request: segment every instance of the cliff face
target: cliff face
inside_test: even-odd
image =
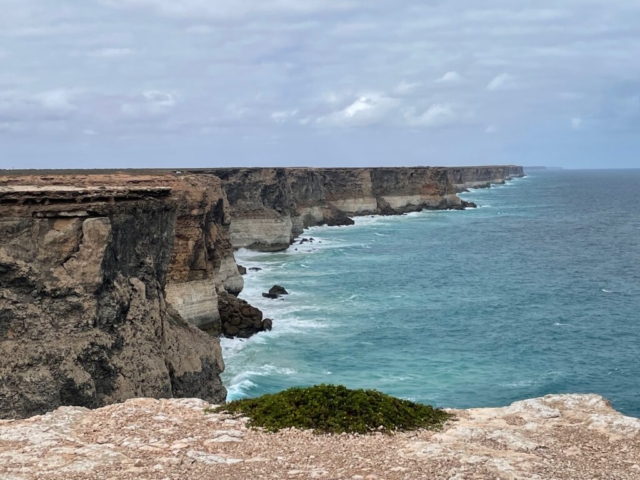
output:
[[[469,206],[455,194],[468,188],[486,187],[524,174],[521,167],[500,166],[493,167],[438,168],[426,167],[402,168],[316,169],[309,168],[255,169],[225,169],[203,170],[200,174],[213,174],[221,179],[231,208],[231,239],[234,249],[243,247],[271,251],[286,249],[305,227],[317,225],[347,225],[352,223],[349,217],[372,214],[392,215],[425,209],[460,209]]]
[[[475,167],[449,168],[447,172],[450,180],[454,185],[457,192],[462,192],[472,188],[487,188],[494,184],[502,184],[511,179],[518,177],[524,177],[525,175],[523,167],[510,165],[512,166],[497,166]]]
[[[246,337],[271,328],[272,323],[261,312],[235,297],[244,287],[233,254],[233,248],[284,249],[308,226],[352,224],[351,216],[371,214],[396,214],[423,209],[463,208],[468,205],[457,197],[456,190],[500,182],[523,173],[518,167],[482,167],[470,169],[424,168],[330,169],[222,169],[193,171],[99,172],[88,174],[65,172],[0,175],[0,419],[39,414],[61,405],[97,407],[135,397],[199,397],[215,403],[223,401],[226,393],[218,375],[224,369],[218,335]]]
[[[196,396],[217,401],[223,401],[226,393],[218,374],[224,369],[218,340],[208,336],[185,321],[165,300],[164,289],[173,252],[177,208],[169,198],[170,189],[162,187],[14,187],[0,189],[0,377],[0,418],[14,418],[43,413],[61,405],[96,407],[139,396],[166,397]]]

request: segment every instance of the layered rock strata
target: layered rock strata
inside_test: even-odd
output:
[[[170,198],[170,188],[152,186],[100,187],[31,186],[27,188],[0,187],[0,375],[0,418],[18,418],[46,412],[61,405],[74,405],[94,408],[135,397],[148,396],[160,398],[194,396],[222,402],[227,394],[218,377],[224,368],[218,340],[205,334],[183,319],[165,299],[165,285],[172,260],[178,207]]]
[[[351,217],[372,214],[394,215],[426,209],[462,209],[472,205],[461,200],[456,194],[469,188],[485,187],[495,183],[502,183],[511,178],[524,175],[521,166],[491,167],[437,168],[432,167],[336,169],[291,168],[217,169],[197,172],[201,174],[213,174],[221,179],[229,201],[233,220],[230,231],[233,248],[248,248],[267,251],[285,250],[306,227],[318,225],[349,225],[353,223]]]
[[[514,178],[525,176],[523,167],[519,166],[488,166],[484,167],[472,167],[448,168],[448,175],[457,192],[463,192],[473,188],[488,188],[494,184],[502,184]]]
[[[208,404],[199,400],[162,400],[138,399],[92,411],[76,407],[60,409],[44,416],[22,421],[0,422],[0,477],[16,480],[50,480],[62,478],[67,480],[196,478],[201,479],[325,478],[338,479],[487,479],[510,480],[551,479],[563,480],[590,479],[635,480],[640,477],[640,420],[624,416],[614,411],[606,401],[595,395],[556,395],[516,403],[507,407],[453,411],[458,420],[449,422],[440,432],[420,431],[390,435],[316,435],[307,431],[288,430],[273,434],[247,428],[245,419],[203,412]]]
[[[165,171],[41,172],[0,174],[0,418],[21,417],[41,413],[61,405],[97,407],[136,396],[163,397],[195,396],[215,402],[224,400],[225,392],[218,377],[224,367],[218,340],[205,334],[246,337],[272,327],[260,311],[234,297],[243,289],[243,280],[233,255],[233,248],[284,249],[308,226],[353,224],[352,216],[372,214],[397,214],[424,209],[466,208],[455,192],[523,175],[520,167],[491,167],[455,169],[418,167],[412,168],[342,169],[220,169],[185,172]]]

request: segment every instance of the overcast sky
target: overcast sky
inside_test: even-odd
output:
[[[520,164],[574,167],[640,167],[640,0],[225,0],[0,0],[0,168],[251,166],[300,165],[319,166]]]

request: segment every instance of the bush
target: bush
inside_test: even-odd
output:
[[[269,394],[253,399],[244,399],[231,402],[214,410],[215,414],[223,412],[248,417],[250,426],[263,428],[272,432],[287,428],[310,429],[318,433],[357,433],[362,434],[378,431],[385,433],[422,429],[437,429],[452,416],[442,410],[389,396],[374,390],[349,390],[345,386],[323,385],[306,388],[294,388],[275,394]]]

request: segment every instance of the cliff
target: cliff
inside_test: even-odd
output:
[[[395,168],[348,168],[326,169],[302,168],[248,168],[200,170],[191,173],[215,175],[221,179],[228,199],[233,220],[231,227],[231,240],[234,248],[249,248],[267,251],[285,250],[306,227],[317,225],[348,225],[353,223],[350,217],[375,214],[394,215],[426,209],[462,209],[473,205],[464,202],[456,194],[469,188],[487,187],[493,184],[500,184],[512,178],[525,175],[521,167],[511,166],[449,168],[427,167]]]
[[[0,172],[0,418],[16,418],[45,412],[64,404],[94,408],[135,397],[198,397],[214,402],[224,401],[226,391],[218,378],[224,367],[217,335],[246,337],[271,328],[273,322],[252,306],[236,298],[244,285],[233,255],[233,248],[246,247],[268,250],[285,249],[304,228],[315,225],[352,225],[352,216],[372,214],[397,214],[424,209],[464,208],[469,206],[455,194],[459,189],[500,182],[523,173],[519,167],[485,167],[457,169],[418,167],[412,168],[340,169],[289,168],[285,169],[223,169],[184,171]]]
[[[0,477],[14,479],[66,480],[197,478],[233,479],[284,478],[487,479],[513,480],[544,479],[570,480],[581,479],[607,479],[634,480],[640,477],[640,420],[624,416],[613,410],[607,401],[596,395],[555,395],[517,402],[507,407],[451,411],[458,417],[438,432],[425,430],[391,435],[315,435],[306,431],[286,430],[273,434],[246,428],[245,419],[204,413],[208,404],[200,400],[160,400],[138,399],[92,411],[76,407],[66,407],[41,417],[18,421],[0,422]]]
[[[510,165],[512,166],[494,166],[472,167],[448,168],[448,175],[450,180],[457,192],[462,192],[472,188],[488,188],[493,184],[503,184],[507,181],[517,177],[524,177],[525,175],[523,167]]]
[[[230,245],[228,204],[218,178],[164,175],[113,175],[72,175],[0,177],[0,399],[0,418],[22,417],[45,412],[61,405],[97,407],[133,397],[174,397],[195,396],[213,401],[224,401],[226,393],[218,375],[225,369],[218,340],[192,325],[220,336],[228,328],[237,335],[248,336],[272,324],[263,325],[261,312],[252,309],[249,316],[220,316],[218,294],[225,295],[225,312],[230,304],[242,308],[242,302],[226,292],[237,294],[244,287]]]

